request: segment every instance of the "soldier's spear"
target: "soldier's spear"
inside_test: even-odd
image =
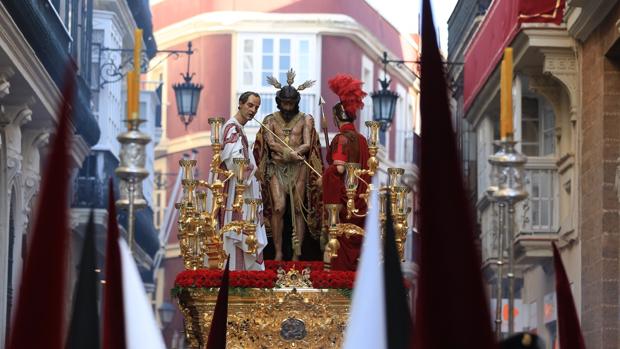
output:
[[[320,99],[319,104],[321,111],[321,128],[323,132],[325,140],[325,144],[326,148],[329,147],[330,143],[329,144],[328,130],[326,118],[324,113],[324,109],[323,105],[325,104],[325,101],[321,95]]]

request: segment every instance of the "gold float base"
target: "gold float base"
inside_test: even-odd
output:
[[[300,348],[323,349],[341,347],[349,311],[350,300],[347,294],[341,290],[304,288],[300,289],[270,289],[236,288],[229,291],[227,349],[259,349],[270,348],[295,349]],[[180,291],[177,295],[179,306],[185,318],[185,329],[187,342],[191,348],[198,349],[205,348],[218,292],[218,288],[187,288]]]

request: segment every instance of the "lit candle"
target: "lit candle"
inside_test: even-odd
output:
[[[129,71],[127,74],[127,120],[132,120],[133,109],[134,105],[134,90],[135,86],[134,81],[134,71]]]
[[[141,57],[142,35],[142,29],[136,28],[134,32],[134,47],[133,56],[134,62],[133,79],[129,80],[133,85],[133,93],[132,106],[131,113],[129,117],[132,120],[138,118],[139,112],[140,83],[141,65]]]
[[[501,100],[500,119],[500,133],[501,139],[512,138],[513,132],[513,121],[512,98],[513,63],[513,55],[512,48],[506,48],[504,51],[504,57],[501,68],[500,93]]]

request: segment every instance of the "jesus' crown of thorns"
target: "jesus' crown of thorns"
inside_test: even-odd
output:
[[[280,82],[273,76],[268,76],[266,79],[268,83],[278,89],[282,88],[282,86]],[[291,67],[287,73],[287,83],[290,87],[294,83],[294,79],[296,75],[295,71],[294,71]],[[305,82],[300,85],[296,88],[299,91],[303,90],[312,86],[313,86],[316,81],[317,80],[306,80]]]

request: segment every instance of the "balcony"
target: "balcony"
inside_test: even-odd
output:
[[[77,208],[92,208],[96,209],[107,208],[107,184],[104,184],[103,181],[96,177],[82,177],[78,176],[74,181],[72,202],[72,207]]]
[[[557,240],[559,228],[559,186],[558,173],[554,158],[532,158],[527,164],[525,177],[526,189],[529,194],[528,198],[517,207],[517,233],[515,237],[515,257],[518,264],[538,264],[541,259],[551,258],[550,242]]]
[[[524,265],[539,264],[542,259],[551,258],[550,242],[557,240],[559,228],[559,198],[558,173],[555,163],[555,158],[531,158],[526,166],[525,181],[529,197],[517,205],[515,215],[515,257],[517,264]],[[498,255],[498,204],[489,204],[480,213],[480,222],[482,227],[481,240],[481,250],[485,274],[492,271]],[[504,258],[508,257],[506,250]]]
[[[107,179],[102,179],[92,176],[78,176],[75,180],[73,186],[72,209],[73,216],[72,219],[75,231],[84,231],[89,216],[88,212],[93,209],[96,230],[99,236],[105,236],[107,229],[108,185]],[[141,271],[149,270],[154,255],[159,248],[159,241],[157,237],[157,231],[153,224],[153,212],[150,206],[136,211],[135,215],[136,239],[138,262]],[[121,226],[121,234],[126,235],[127,219],[127,210],[118,210],[118,221]],[[119,193],[118,182],[115,182],[115,193]]]

